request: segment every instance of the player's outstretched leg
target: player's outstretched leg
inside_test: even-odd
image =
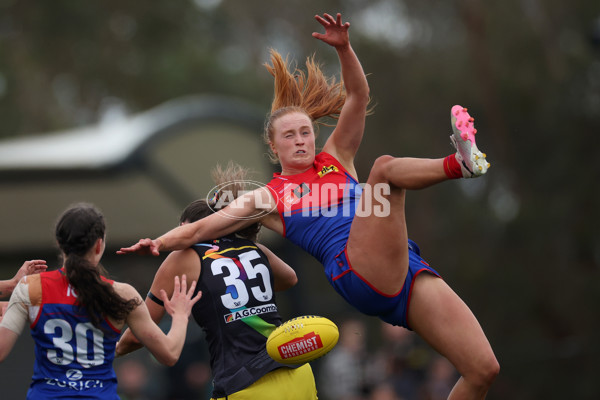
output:
[[[477,148],[475,140],[475,135],[477,131],[474,126],[474,119],[468,114],[467,109],[459,105],[454,105],[451,110],[451,122],[453,133],[450,137],[453,145],[457,149],[456,158],[461,166],[461,170],[464,178],[471,178],[478,177],[486,173],[490,165],[486,159],[486,155]]]

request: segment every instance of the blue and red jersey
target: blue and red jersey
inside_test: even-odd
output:
[[[354,270],[345,252],[352,222],[357,212],[363,189],[359,184],[334,157],[323,151],[316,156],[312,167],[303,173],[289,176],[275,173],[272,180],[266,185],[275,199],[283,227],[283,235],[318,259],[323,265],[326,276],[333,288],[352,305],[364,314],[377,316],[389,323],[409,328],[407,318],[410,295],[415,277],[424,271],[439,276],[420,256],[420,250],[414,241],[408,240],[409,255],[407,276],[403,287],[398,293],[386,294],[379,291]]]
[[[356,209],[358,203],[362,194],[362,188],[359,184],[334,157],[327,153],[321,152],[316,156],[312,168],[300,174],[286,176],[276,172],[273,178],[267,185],[275,199],[284,229],[283,235],[318,259],[325,267],[338,254],[345,248]]]
[[[107,321],[103,319],[100,328],[94,326],[87,311],[78,304],[76,295],[67,280],[63,270],[40,273],[41,293],[41,305],[36,319],[30,326],[32,336],[35,342],[35,358],[34,371],[28,395],[30,399],[77,398],[118,399],[116,388],[117,384],[116,376],[112,365],[115,353],[115,347],[121,333]]]

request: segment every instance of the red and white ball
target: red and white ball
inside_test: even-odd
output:
[[[274,330],[267,339],[266,346],[268,353],[275,361],[286,364],[302,364],[316,359],[325,355],[337,344],[339,337],[339,332],[336,324],[326,318],[318,316],[301,316],[285,322]]]

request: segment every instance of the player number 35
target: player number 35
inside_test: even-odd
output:
[[[214,260],[211,264],[212,273],[216,276],[229,273],[223,277],[224,282],[227,287],[227,293],[220,297],[225,308],[233,309],[245,306],[249,300],[249,295],[248,290],[244,282],[240,277],[240,269],[231,258],[222,258]],[[260,277],[262,281],[262,285],[252,286],[249,288],[254,298],[262,302],[271,300],[273,296],[273,291],[271,286],[269,270],[264,264],[260,263],[253,265],[251,261],[262,258],[255,249],[239,254],[239,260],[246,273],[248,280],[254,279]]]

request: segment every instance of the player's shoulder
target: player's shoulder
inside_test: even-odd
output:
[[[29,300],[31,305],[39,305],[41,302],[41,291],[42,293],[41,284],[41,278],[40,274],[34,274],[30,275],[26,275],[20,280],[18,285],[27,285],[28,294],[29,296]]]
[[[188,249],[179,250],[171,252],[163,262],[159,268],[156,275],[158,277],[167,277],[180,276],[184,274],[189,278],[196,279],[198,278],[201,266],[199,254],[192,248],[186,248]]]
[[[123,282],[115,281],[114,280],[113,287],[116,293],[121,297],[127,300],[134,298],[141,298],[141,296],[137,290],[131,284]]]
[[[181,250],[173,251],[166,257],[165,261],[161,264],[160,268],[167,270],[172,270],[176,271],[182,269],[188,269],[190,266],[195,267],[198,261],[198,253],[191,247],[186,249]]]
[[[22,277],[18,284],[37,285],[39,285],[41,281],[41,277],[39,273],[38,274],[26,275]]]
[[[276,204],[275,199],[269,185],[272,183],[270,181],[269,184],[257,188],[252,191],[253,196],[253,200],[255,204],[256,209],[262,209],[260,210],[271,211]]]

